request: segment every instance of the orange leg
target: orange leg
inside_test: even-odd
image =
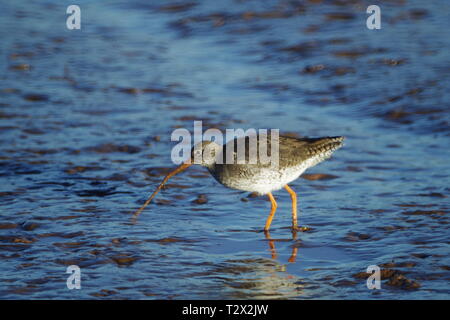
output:
[[[266,222],[264,230],[265,231],[267,232],[269,229],[273,218],[276,210],[277,208],[277,204],[275,199],[272,194],[272,193],[269,192],[267,195],[268,195],[269,199],[271,202],[271,210]]]
[[[287,184],[285,187],[285,188],[289,193],[291,197],[292,203],[292,227],[295,231],[298,227],[297,218],[297,197],[295,191],[291,189]]]

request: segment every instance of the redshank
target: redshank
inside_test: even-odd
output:
[[[269,164],[261,164],[259,160],[253,164],[249,163],[249,137],[237,138],[227,143],[234,143],[234,152],[239,144],[238,139],[245,139],[246,164],[230,163],[224,160],[222,165],[218,160],[221,156],[226,160],[227,144],[222,145],[209,141],[204,141],[199,145],[192,148],[190,158],[168,174],[150,197],[134,214],[135,219],[151,201],[169,179],[176,174],[194,164],[195,152],[201,152],[201,161],[200,165],[206,167],[213,177],[224,186],[234,189],[255,193],[259,195],[267,195],[271,203],[271,210],[265,224],[264,231],[269,231],[278,204],[271,192],[284,188],[290,195],[292,203],[292,230],[305,230],[298,227],[297,216],[297,194],[287,185],[299,177],[306,169],[310,168],[330,157],[332,153],[343,145],[344,137],[297,138],[286,136],[278,136],[278,164],[275,168]],[[270,135],[265,135],[263,138],[258,134],[257,141],[259,147],[262,138],[266,139],[268,154],[272,150]]]

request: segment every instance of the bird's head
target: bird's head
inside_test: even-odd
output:
[[[205,167],[209,168],[213,166],[216,162],[217,158],[221,154],[222,146],[214,142],[210,141],[202,141],[194,146],[191,150],[191,159],[190,157],[191,164],[198,164]]]

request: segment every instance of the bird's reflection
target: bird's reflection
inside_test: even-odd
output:
[[[270,233],[269,231],[265,231],[265,237],[268,242],[269,246],[269,251],[270,249],[272,259],[276,259],[278,255],[276,250],[275,243],[277,241],[281,241],[271,238]],[[297,235],[298,231],[296,230],[292,230],[292,240],[294,243],[293,247],[292,245],[292,250],[290,258],[289,257],[288,262],[293,263],[297,260],[296,259],[298,251],[298,246],[296,245],[297,239]],[[285,240],[280,240],[283,241]]]

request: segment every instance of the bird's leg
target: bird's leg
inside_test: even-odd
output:
[[[270,228],[270,226],[276,210],[277,208],[277,204],[275,199],[272,194],[272,193],[269,192],[267,195],[268,195],[269,199],[271,202],[271,210],[266,222],[264,229],[265,232],[268,232]]]
[[[293,230],[297,230],[298,229],[297,214],[297,197],[295,191],[291,189],[288,185],[285,185],[285,189],[287,190],[291,197],[292,203],[292,226]]]
[[[292,229],[295,231],[307,231],[311,229],[308,227],[298,227],[297,216],[297,196],[294,190],[293,190],[287,185],[285,185],[285,188],[289,193],[291,197],[292,203]]]

